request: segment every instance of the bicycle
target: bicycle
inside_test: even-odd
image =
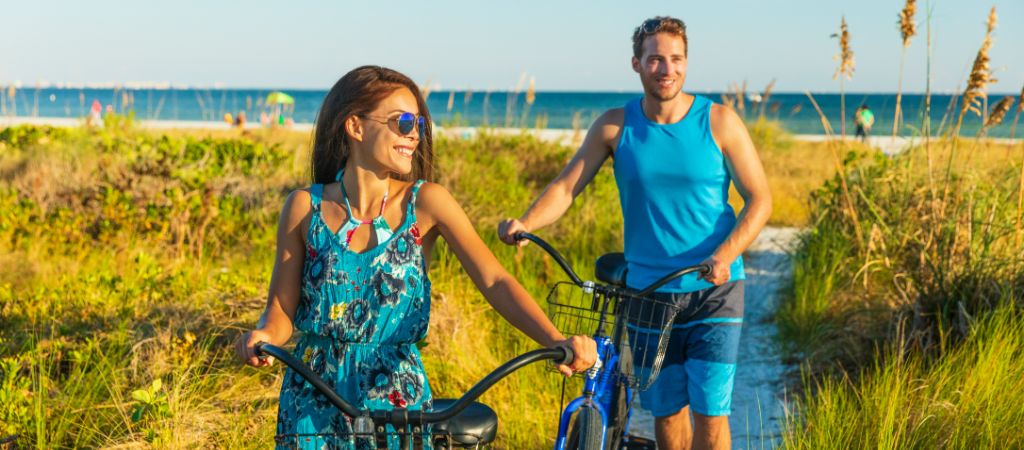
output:
[[[665,353],[673,323],[681,309],[680,305],[650,297],[658,288],[679,277],[693,272],[710,273],[710,267],[706,264],[684,267],[661,278],[638,292],[625,287],[626,265],[623,253],[604,254],[596,260],[595,276],[601,283],[581,280],[561,254],[545,241],[530,233],[519,233],[515,235],[517,241],[524,239],[534,242],[551,256],[572,281],[555,283],[548,296],[549,317],[559,330],[566,335],[592,334],[598,348],[598,360],[594,367],[585,372],[582,395],[570,401],[561,414],[555,450],[590,450],[655,449],[655,442],[628,434],[634,392],[648,387],[657,378]],[[567,429],[575,412],[576,417],[571,430]],[[611,327],[611,335],[604,331]]]
[[[375,448],[388,448],[389,438],[397,438],[400,448],[423,448],[424,439],[428,439],[435,449],[470,448],[485,447],[496,439],[498,418],[493,409],[486,405],[475,401],[493,385],[513,372],[535,362],[550,360],[557,364],[571,364],[574,358],[572,350],[564,347],[534,350],[518,356],[502,365],[483,378],[458,399],[434,399],[432,411],[410,410],[398,407],[388,410],[369,410],[359,409],[336,393],[327,383],[300,360],[281,347],[262,342],[255,345],[256,354],[262,357],[272,356],[281,361],[306,380],[342,413],[352,420],[352,432],[348,434],[329,435],[319,434],[276,436],[275,441],[280,444],[291,444],[297,449],[304,439],[308,442],[313,439],[330,437],[369,440]]]

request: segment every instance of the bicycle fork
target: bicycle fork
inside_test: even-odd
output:
[[[594,336],[597,347],[598,358],[594,366],[585,372],[584,390],[583,395],[571,401],[561,415],[558,433],[555,445],[555,450],[564,450],[568,433],[569,423],[573,414],[582,408],[592,408],[598,412],[601,419],[601,444],[600,449],[604,449],[607,437],[608,423],[608,408],[611,402],[607,398],[601,401],[597,393],[607,392],[612,382],[618,358],[611,340],[608,336]]]

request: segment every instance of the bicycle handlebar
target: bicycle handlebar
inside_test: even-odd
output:
[[[400,428],[408,424],[435,423],[450,419],[467,407],[496,383],[513,372],[532,363],[544,360],[552,360],[559,364],[571,364],[574,359],[573,351],[567,347],[560,347],[534,350],[518,356],[494,370],[482,379],[449,407],[439,411],[422,412],[402,409],[390,410],[361,410],[347,401],[330,388],[325,381],[285,349],[265,342],[259,342],[254,346],[257,356],[270,355],[280,360],[308,381],[342,412],[351,417],[369,416],[376,423],[388,423]]]
[[[644,289],[638,292],[635,296],[645,297],[651,294],[664,285],[673,280],[684,275],[695,272],[699,272],[703,274],[708,274],[712,271],[710,265],[706,264],[699,264],[697,265],[685,267],[667,275],[656,281]]]
[[[526,232],[520,232],[513,236],[516,241],[525,239],[534,242],[554,258],[559,265],[572,281],[575,285],[583,287],[583,283],[562,255],[544,240],[533,234]],[[699,264],[682,268],[661,278],[634,295],[642,297],[649,295],[659,288],[671,281],[681,276],[695,272],[700,272],[703,274],[709,274],[712,268],[706,264]]]
[[[583,282],[577,275],[562,255],[549,244],[547,242],[535,235],[527,232],[520,232],[513,236],[516,241],[519,241],[524,239],[529,240],[535,243],[552,256],[563,270],[577,286],[582,286]]]

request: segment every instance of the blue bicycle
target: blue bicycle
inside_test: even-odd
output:
[[[650,297],[658,288],[679,277],[694,272],[709,273],[710,267],[706,265],[685,267],[663,277],[644,289],[637,291],[625,288],[626,264],[622,253],[605,254],[597,260],[595,274],[600,283],[581,280],[561,254],[545,241],[529,233],[516,234],[516,240],[529,239],[551,255],[572,281],[555,283],[548,296],[549,317],[559,330],[566,335],[592,335],[597,344],[599,359],[595,366],[584,373],[583,394],[569,402],[561,415],[555,450],[590,450],[655,449],[655,443],[651,440],[629,435],[629,424],[633,396],[636,391],[646,389],[656,379],[664,357],[673,323],[680,310],[680,305]]]

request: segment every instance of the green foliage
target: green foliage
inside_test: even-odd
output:
[[[759,117],[755,122],[747,124],[750,136],[756,148],[763,149],[767,148],[785,151],[791,149],[794,144],[792,137],[781,125],[781,123],[777,121],[768,120],[763,117]]]
[[[70,133],[66,129],[62,128],[47,126],[24,125],[22,126],[0,129],[0,149],[9,148],[16,148],[39,144],[46,144],[52,141],[66,139]]]
[[[25,419],[30,413],[31,397],[31,386],[30,379],[24,375],[22,357],[16,356],[0,357],[0,438],[16,434]]]
[[[156,378],[149,387],[132,391],[131,396],[136,402],[135,408],[131,417],[133,422],[141,422],[145,419],[152,420],[158,420],[172,416],[168,402],[167,393],[163,391],[163,386],[160,378]]]

